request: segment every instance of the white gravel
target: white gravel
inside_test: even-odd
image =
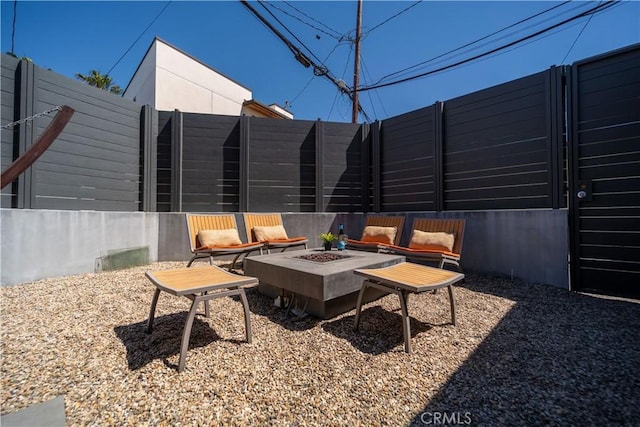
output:
[[[2,415],[63,395],[68,425],[289,425],[419,425],[456,424],[503,425],[640,425],[640,303],[607,299],[507,279],[468,275],[465,283],[455,288],[458,326],[451,326],[447,291],[410,297],[413,354],[404,353],[399,305],[396,296],[387,296],[365,306],[359,332],[353,332],[354,310],[329,320],[289,318],[254,288],[247,289],[253,325],[253,344],[245,343],[242,310],[239,299],[223,298],[211,301],[211,317],[196,316],[184,373],[176,372],[182,331],[190,301],[161,293],[152,335],[144,333],[154,287],[143,275],[148,270],[183,267],[185,262],[165,262],[132,269],[43,280],[1,289]]]

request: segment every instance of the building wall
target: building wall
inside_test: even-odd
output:
[[[123,95],[124,98],[133,100],[142,105],[147,105],[156,106],[155,90],[156,86],[156,53],[155,44],[146,54]]]
[[[241,116],[243,102],[252,98],[251,91],[186,54],[158,39],[155,39],[123,96],[128,99],[135,99],[138,103],[151,105],[158,110],[179,110],[185,112]]]
[[[251,92],[247,89],[169,46],[156,40],[157,61],[156,70],[156,110],[172,110],[177,109],[184,112],[205,113],[213,113],[223,115],[240,115],[243,101],[253,98]]]

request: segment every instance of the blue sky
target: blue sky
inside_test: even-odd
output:
[[[296,61],[289,49],[238,1],[200,1],[144,2],[89,1],[46,2],[1,0],[1,48],[3,53],[11,50],[13,40],[16,55],[30,57],[35,64],[72,78],[77,72],[88,73],[92,68],[108,73],[121,88],[126,86],[154,37],[158,36],[250,89],[255,99],[267,104],[288,104],[297,119],[351,122],[351,101],[327,78],[314,76],[312,68],[305,68]],[[603,3],[582,1],[562,2],[540,1],[407,1],[363,1],[360,87],[371,86],[377,82],[386,83],[432,71],[498,48],[535,33]],[[463,65],[406,82],[361,92],[360,101],[370,120],[381,120],[547,69],[553,65],[568,65],[575,61],[640,42],[640,1],[622,1],[595,15],[582,17],[524,42]],[[352,87],[357,1],[282,1],[251,4],[314,62],[325,65],[333,77]],[[514,26],[518,22],[555,6],[553,10]],[[479,39],[483,40],[444,56],[439,56]],[[421,63],[418,67],[385,77]],[[12,38],[15,5],[15,32]],[[359,122],[368,121],[361,115]]]

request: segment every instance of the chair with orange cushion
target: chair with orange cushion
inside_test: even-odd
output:
[[[347,248],[358,250],[379,252],[388,246],[399,245],[405,218],[402,216],[393,216],[367,215],[365,225],[360,240],[352,239],[347,239]]]
[[[405,256],[408,260],[432,262],[438,262],[439,268],[444,268],[444,264],[451,264],[456,266],[458,270],[462,271],[460,264],[465,225],[466,221],[463,219],[441,219],[415,218],[413,224],[411,237],[408,246],[400,246],[392,245],[385,248],[393,253]]]
[[[231,255],[236,255],[231,264],[230,270],[233,270],[238,259],[242,255],[247,256],[250,252],[258,251],[262,254],[263,243],[256,242],[243,243],[240,239],[234,214],[224,215],[216,215],[186,214],[186,218],[189,237],[190,249],[193,254],[193,256],[187,265],[188,268],[197,259],[208,258],[210,263],[213,264],[213,258],[218,256]]]
[[[247,235],[247,241],[251,243],[262,243],[267,250],[268,254],[271,249],[280,249],[284,251],[289,248],[303,245],[306,250],[308,241],[307,237],[289,237],[284,227],[281,214],[277,213],[243,213],[244,218],[245,228]]]

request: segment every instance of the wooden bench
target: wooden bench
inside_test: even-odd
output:
[[[241,286],[258,284],[258,279],[230,273],[215,266],[206,267],[187,268],[149,272],[145,272],[146,276],[156,287],[151,305],[147,329],[149,335],[152,331],[157,302],[161,291],[177,296],[183,296],[193,301],[184,327],[178,369],[178,373],[183,371],[190,338],[191,329],[198,306],[201,302],[205,302],[205,316],[209,317],[208,300],[228,296],[239,295],[244,308],[246,339],[249,344],[252,340],[250,313],[245,291]]]
[[[407,353],[411,353],[411,344],[410,321],[407,306],[408,294],[430,291],[443,287],[448,287],[450,301],[452,324],[456,325],[455,304],[452,286],[464,279],[464,274],[411,263],[405,262],[388,267],[375,269],[358,269],[353,272],[365,278],[359,293],[356,305],[356,312],[353,329],[358,330],[363,299],[365,291],[369,286],[390,293],[396,294],[399,298],[402,311],[402,320],[405,349]]]

